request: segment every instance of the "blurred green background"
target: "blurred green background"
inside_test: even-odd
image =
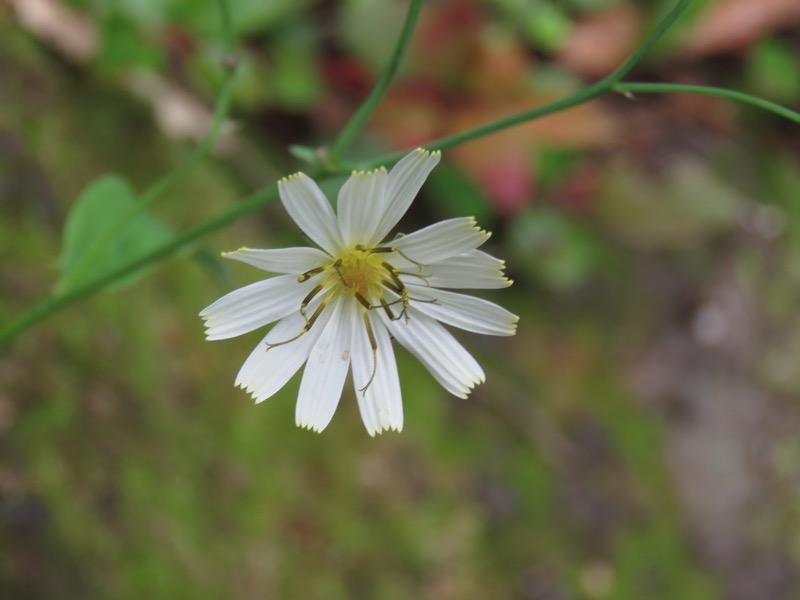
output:
[[[522,316],[516,338],[459,337],[486,368],[487,381],[466,401],[449,397],[411,357],[398,351],[406,417],[402,434],[366,435],[350,388],[322,436],[294,428],[295,381],[273,399],[255,407],[232,380],[262,332],[223,342],[205,343],[197,312],[219,296],[261,276],[254,268],[220,263],[220,250],[297,244],[301,239],[279,205],[271,205],[192,246],[133,286],[74,304],[20,337],[0,355],[0,599],[76,598],[675,599],[792,599],[800,597],[800,144],[797,125],[756,110],[700,96],[618,96],[449,150],[401,227],[407,231],[444,217],[474,214],[494,234],[488,250],[506,259],[514,287],[489,296]],[[109,172],[121,173],[139,192],[185,157],[204,132],[221,75],[222,38],[216,4],[210,0],[10,0],[0,6],[0,321],[5,323],[48,293],[57,278],[64,222],[78,195],[93,179]],[[400,77],[350,156],[357,159],[415,145],[567,94],[618,66],[672,3],[653,0],[434,0],[427,2]],[[389,0],[230,0],[241,61],[230,124],[215,153],[158,200],[152,211],[174,231],[186,230],[299,167],[285,151],[290,144],[328,144],[368,92],[398,33],[407,5]],[[628,79],[723,85],[800,108],[800,5],[794,0],[701,0]]]

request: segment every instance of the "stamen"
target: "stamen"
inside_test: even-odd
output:
[[[324,309],[327,305],[330,299],[330,295],[323,300],[298,334],[289,339],[276,343],[265,342],[267,347],[266,350],[268,351],[272,348],[284,345],[292,342],[300,338],[311,329]]]
[[[380,247],[368,248],[362,244],[357,244],[354,248],[358,251],[367,252],[368,254],[381,253],[389,253],[394,251],[394,249],[390,247]]]
[[[415,302],[433,304],[439,304],[439,303],[438,299],[423,299],[408,297],[409,301],[413,300]]]
[[[355,250],[366,252],[370,254],[381,253],[395,253],[399,255],[403,258],[417,266],[421,273],[423,267],[430,266],[414,260],[409,257],[398,248],[386,246],[383,247],[367,248],[362,244],[355,245]]]
[[[358,302],[367,310],[371,310],[376,307],[372,306],[364,296],[359,292],[355,292],[355,296]]]
[[[380,298],[381,302],[375,305],[368,302],[359,292],[355,292],[354,296],[355,296],[358,302],[367,310],[373,310],[381,307],[385,308],[402,302],[402,299],[395,300],[387,303],[381,295]]]
[[[347,287],[352,287],[347,281],[344,276],[341,270],[341,266],[343,261],[340,257],[331,265],[337,272],[342,283]]]
[[[382,294],[379,293],[380,306],[384,309],[384,311],[389,319],[393,321],[396,321],[400,319],[405,309],[401,312],[401,316],[395,316],[390,308],[390,304],[395,304],[401,301],[399,300],[387,304]]]
[[[403,275],[409,277],[414,277],[418,279],[422,280],[425,286],[430,288],[429,278],[433,275],[429,274],[425,274],[421,272],[417,273],[413,273],[404,271],[400,271],[395,269],[397,275]]]
[[[373,366],[371,375],[365,386],[357,391],[364,393],[372,383],[375,377],[377,370],[377,344],[367,310],[362,310],[362,314],[367,333],[372,351]]]
[[[322,284],[319,284],[305,297],[301,303],[300,308],[300,314],[308,321],[307,317],[305,312],[308,305],[313,298],[322,290],[323,286]]]
[[[391,278],[399,289],[405,289],[405,286],[399,277],[400,271],[392,265],[386,262],[382,262],[382,266],[387,270]]]
[[[404,290],[405,290],[405,286],[400,281],[400,287],[394,282],[383,278],[380,282],[383,286],[398,294],[402,295]]]
[[[393,320],[398,320],[403,317],[408,321],[408,316],[407,312],[411,301],[424,303],[435,304],[440,302],[436,299],[423,299],[411,297],[408,289],[398,277],[394,277],[392,281],[385,279],[381,279],[381,284],[386,288],[401,296],[401,297],[385,306],[387,306],[399,303],[403,303],[403,308],[399,316],[396,317],[388,312],[387,315]],[[381,300],[383,300],[381,295]]]
[[[297,281],[302,282],[306,281],[313,276],[322,272],[326,270],[328,266],[323,266],[316,268],[312,269],[298,276]]]
[[[407,288],[399,277],[399,271],[389,263],[383,261],[382,265],[389,274],[391,281],[383,279],[382,284],[387,288],[402,296],[397,302],[402,302],[403,308],[399,316],[395,317],[389,314],[391,320],[398,320],[404,316],[408,320],[407,314],[410,298]]]

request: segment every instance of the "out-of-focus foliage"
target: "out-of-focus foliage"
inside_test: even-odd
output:
[[[800,73],[797,69],[796,55],[786,43],[778,39],[769,38],[756,45],[747,65],[747,76],[746,81],[748,88],[762,96],[778,102],[792,103],[800,94]]]
[[[398,350],[406,414],[404,433],[368,438],[348,389],[329,429],[317,436],[292,425],[297,382],[257,407],[231,383],[259,336],[205,343],[197,312],[220,294],[262,276],[245,265],[220,265],[220,250],[294,245],[300,241],[277,204],[210,237],[188,255],[169,260],[137,285],[74,305],[24,335],[0,357],[0,598],[508,598],[793,600],[800,589],[800,527],[798,521],[800,353],[800,147],[797,127],[754,110],[699,96],[611,97],[449,150],[401,227],[405,231],[439,218],[473,213],[493,233],[491,253],[504,257],[515,286],[489,295],[522,316],[517,337],[498,340],[459,336],[487,370],[487,381],[466,401],[448,398],[421,366]],[[55,285],[64,240],[76,252],[91,241],[76,228],[89,181],[120,172],[130,184],[115,184],[119,208],[182,159],[204,131],[220,81],[223,40],[214,1],[36,0],[73,11],[49,33],[22,22],[23,0],[0,7],[0,322],[20,313]],[[284,149],[293,144],[315,147],[330,141],[370,90],[402,21],[404,3],[231,0],[239,66],[231,124],[213,156],[167,191],[143,221],[114,239],[144,244],[201,222],[298,167]],[[428,1],[400,76],[347,160],[412,146],[561,96],[614,69],[672,3],[603,0],[537,1]],[[700,2],[630,79],[725,85],[800,108],[800,12],[796,0],[709,0]],[[114,213],[113,193],[107,203],[95,218]],[[342,181],[324,185],[333,200]]]

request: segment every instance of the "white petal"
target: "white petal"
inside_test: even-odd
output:
[[[369,245],[374,235],[375,230],[386,209],[386,185],[388,177],[386,170],[381,168],[371,172],[354,172],[340,190],[338,198],[337,209],[340,228],[347,244],[360,244]]]
[[[383,240],[406,212],[433,168],[437,165],[441,157],[441,153],[437,151],[431,152],[421,149],[416,149],[398,162],[389,174],[385,199],[385,207],[369,245],[373,246]]]
[[[256,402],[260,402],[272,396],[285,385],[306,361],[314,344],[327,324],[331,311],[324,311],[311,329],[296,340],[280,346],[268,347],[267,343],[275,344],[291,339],[302,331],[306,322],[304,317],[298,312],[282,319],[270,331],[261,343],[254,350],[242,366],[237,376],[235,384],[249,392]]]
[[[268,324],[285,316],[298,309],[303,298],[314,288],[307,283],[299,283],[294,275],[283,275],[251,284],[227,294],[203,310],[199,315],[205,320],[207,340],[225,339],[241,335]]]
[[[507,287],[514,283],[503,275],[504,262],[486,253],[476,249],[435,263],[424,269],[426,276],[425,280],[431,287],[442,288],[467,289],[497,289]],[[415,265],[405,260],[404,270],[415,273]],[[393,265],[398,266],[397,262],[393,260]]]
[[[382,312],[378,313],[397,341],[416,357],[446,390],[458,397],[465,398],[473,386],[485,380],[484,372],[475,360],[442,325],[411,307],[408,311],[408,319],[402,318],[393,322]]]
[[[222,253],[224,258],[237,260],[272,273],[283,273],[300,274],[323,265],[330,261],[331,257],[319,249],[307,247],[299,247],[295,248],[271,249],[261,249],[241,248],[233,252]]]
[[[477,228],[475,220],[471,217],[462,217],[443,221],[429,226],[408,235],[400,237],[388,244],[402,252],[405,257],[418,263],[429,265],[438,261],[446,259],[474,249],[482,244],[489,238],[490,234]]]
[[[363,318],[354,320],[352,344],[352,359],[353,382],[362,419],[371,437],[388,429],[400,431],[403,426],[403,412],[401,391],[395,358],[390,338],[387,329],[374,312],[370,310],[367,314],[377,348],[374,355]]]
[[[353,318],[359,314],[350,299],[336,302],[329,321],[311,351],[301,382],[296,409],[296,424],[317,431],[322,431],[329,423],[339,402],[350,362],[351,349],[350,344]]]
[[[279,181],[279,192],[281,200],[287,212],[304,233],[321,248],[332,255],[337,254],[344,246],[342,236],[335,216],[328,200],[314,181],[303,173],[298,173]]]
[[[434,289],[412,284],[407,286],[412,299],[429,300],[436,300],[436,303],[421,302],[413,303],[416,309],[433,318],[444,323],[464,330],[487,335],[510,336],[515,334],[518,317],[502,307],[489,301],[471,296],[439,289]]]

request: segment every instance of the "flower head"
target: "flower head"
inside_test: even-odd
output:
[[[449,290],[504,288],[512,283],[503,276],[503,262],[477,249],[490,237],[477,227],[473,218],[453,218],[388,241],[383,241],[408,208],[427,177],[439,161],[440,154],[419,149],[402,158],[392,171],[355,172],[339,191],[337,216],[316,183],[301,172],[279,181],[280,198],[288,214],[319,248],[243,249],[223,255],[281,275],[257,282],[223,296],[200,313],[206,324],[208,340],[232,338],[277,321],[242,366],[235,382],[260,403],[281,389],[305,363],[296,409],[296,424],[321,432],[328,425],[338,404],[348,371],[352,376],[361,415],[370,436],[387,429],[403,429],[402,397],[391,337],[419,359],[436,380],[449,392],[461,398],[485,378],[481,367],[441,323],[469,331],[491,335],[514,335],[517,317],[496,304]]]

